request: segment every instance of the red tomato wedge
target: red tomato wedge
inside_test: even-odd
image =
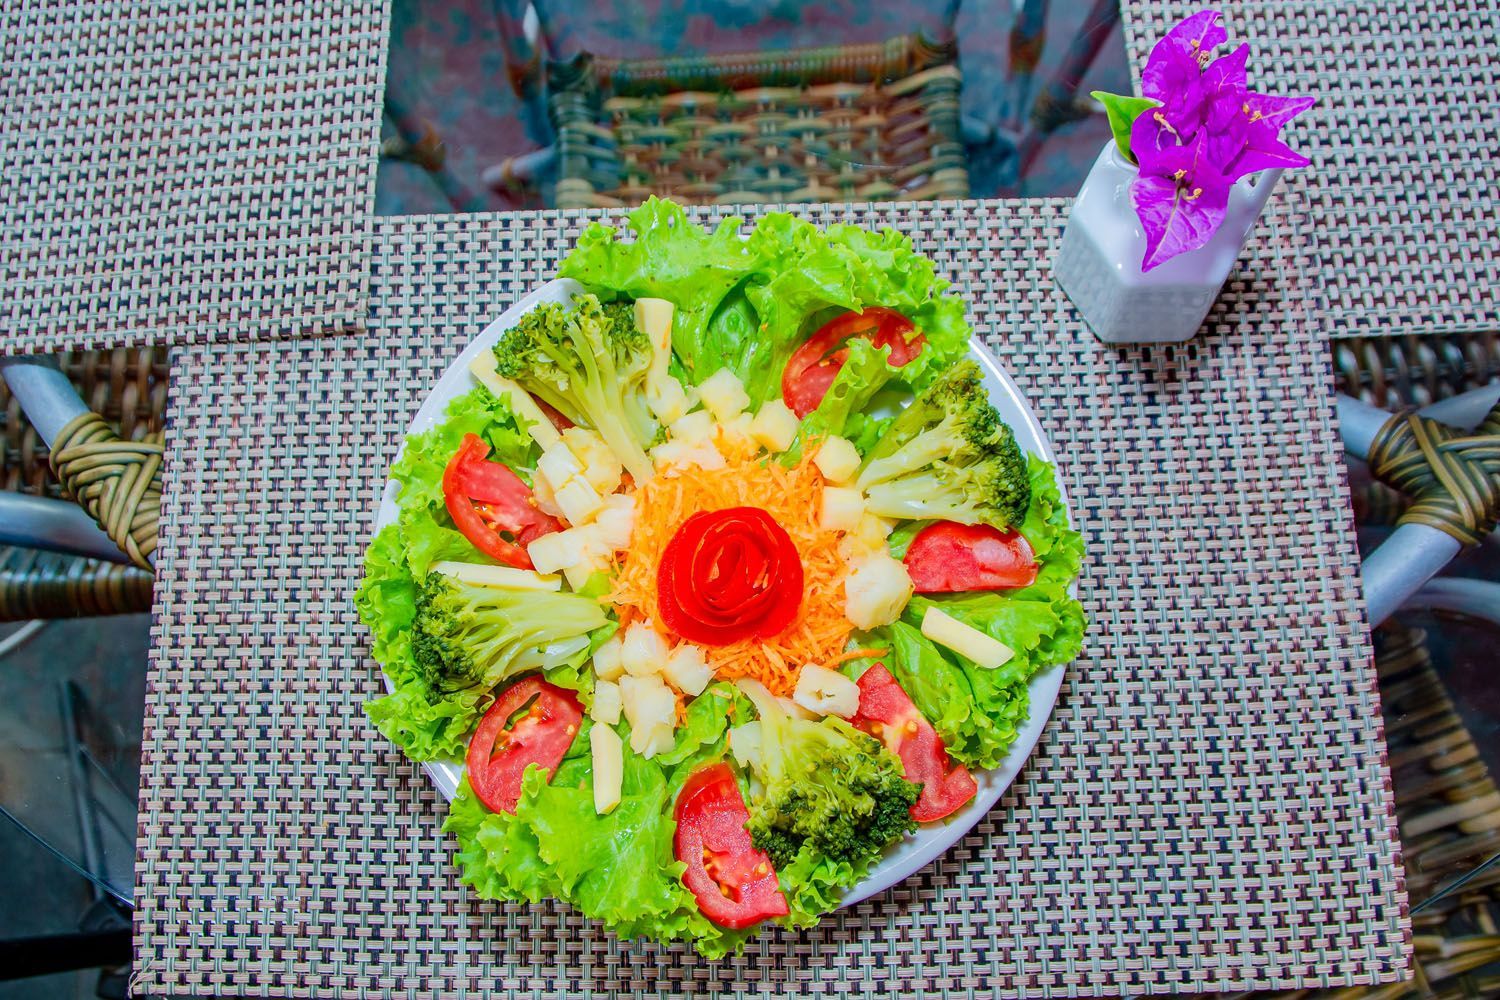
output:
[[[470,742],[466,762],[470,784],[481,802],[494,812],[514,813],[520,796],[523,776],[529,764],[538,764],[550,779],[568,750],[581,725],[583,710],[575,694],[533,676],[522,680],[503,692],[483,717]],[[511,725],[511,717],[530,703],[529,710]]]
[[[561,523],[538,509],[531,489],[508,467],[500,463],[488,461],[489,447],[478,435],[468,434],[444,470],[443,487],[446,508],[460,532],[483,553],[510,566],[529,569],[533,566],[524,547],[536,538],[561,529]]]
[[[1001,531],[989,525],[967,525],[941,520],[920,531],[908,546],[904,562],[916,593],[939,593],[1027,587],[1036,581],[1038,569],[1031,547],[1024,537],[1014,531]]]
[[[792,355],[783,371],[782,392],[784,402],[801,419],[819,406],[848,357],[847,341],[862,336],[877,347],[890,347],[889,364],[900,368],[915,358],[926,345],[925,336],[915,332],[912,322],[894,310],[882,307],[868,307],[862,312],[847,312],[824,324]]]
[[[803,594],[804,572],[799,553],[786,531],[764,510],[752,506],[697,512],[682,523],[663,551],[658,572],[658,600],[662,624],[686,640],[706,645],[725,645],[752,636],[770,636],[783,632],[796,616]]]
[[[879,738],[901,759],[906,779],[922,785],[922,792],[910,811],[913,819],[919,822],[930,822],[949,815],[974,798],[977,792],[976,782],[967,768],[952,761],[941,738],[884,666],[878,663],[868,669],[858,681],[860,696],[858,712],[850,721],[852,725]]]
[[[789,911],[769,856],[755,849],[746,826],[750,818],[732,770],[723,762],[699,768],[689,776],[676,802],[674,846],[677,859],[686,866],[682,881],[693,894],[703,915],[718,925],[733,929],[744,928],[769,917],[786,915]]]

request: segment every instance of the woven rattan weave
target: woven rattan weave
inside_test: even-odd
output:
[[[152,995],[675,995],[817,990],[822,995],[1051,995],[1308,986],[1396,979],[1410,950],[1379,714],[1336,434],[1330,424],[1331,371],[1304,294],[1307,246],[1293,219],[1275,215],[1198,342],[1168,349],[1106,349],[1081,329],[1048,275],[1065,203],[809,208],[814,221],[890,222],[909,234],[959,283],[979,332],[1014,373],[1063,459],[1062,472],[1091,552],[1080,591],[1094,624],[1041,745],[1000,807],[927,871],[803,934],[769,932],[736,959],[708,964],[676,949],[620,942],[559,905],[501,906],[477,901],[457,883],[440,826],[443,810],[425,776],[373,731],[359,706],[382,688],[350,600],[386,467],[416,406],[461,344],[553,270],[580,222],[575,214],[387,222],[377,243],[370,334],[304,343],[229,345],[183,351],[174,373],[156,623],[147,695],[139,844],[136,988]]]

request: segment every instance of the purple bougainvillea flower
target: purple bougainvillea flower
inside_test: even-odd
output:
[[[1145,232],[1146,246],[1142,267],[1145,272],[1182,253],[1204,246],[1224,220],[1232,181],[1207,159],[1208,136],[1200,133],[1190,144],[1164,147],[1155,153],[1148,169],[1145,163],[1131,190],[1132,202]]]
[[[1142,91],[1145,96],[1164,102],[1175,96],[1182,97],[1195,86],[1214,49],[1228,40],[1227,31],[1218,23],[1220,16],[1218,11],[1206,10],[1190,16],[1171,29],[1152,49],[1142,73]]]

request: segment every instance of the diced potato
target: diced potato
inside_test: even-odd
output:
[[[431,570],[438,573],[473,584],[509,589],[555,591],[560,589],[561,583],[558,577],[516,568],[444,560],[433,564]]]
[[[864,496],[857,488],[828,486],[823,488],[820,509],[820,525],[824,530],[848,532],[852,531],[857,527],[864,512]]]
[[[638,622],[631,625],[625,632],[622,649],[622,664],[627,674],[639,677],[659,674],[668,656],[668,650],[664,638],[646,623]]]
[[[629,547],[636,519],[636,507],[634,495],[613,494],[604,498],[603,506],[596,516],[595,524],[598,528],[602,542],[608,546],[611,551],[623,550]]]
[[[604,681],[616,681],[624,672],[622,657],[623,638],[617,633],[598,647],[593,654],[593,667],[596,677]]]
[[[851,442],[839,436],[830,436],[823,441],[814,457],[814,463],[822,474],[833,483],[842,484],[851,481],[856,474],[861,463],[860,456]]]
[[[470,363],[469,368],[474,377],[498,398],[507,399],[512,410],[526,426],[527,433],[544,450],[554,445],[561,439],[554,424],[539,407],[529,393],[514,382],[498,374],[493,353],[487,350],[477,355]]]
[[[551,516],[559,518],[562,514],[561,508],[557,506],[554,489],[548,478],[539,471],[534,474],[532,483],[533,493],[538,509]]]
[[[794,702],[818,716],[834,715],[845,718],[855,715],[858,711],[860,694],[856,683],[842,674],[809,662],[801,668],[793,697]]]
[[[683,642],[674,649],[662,665],[660,673],[676,689],[689,696],[697,696],[705,689],[713,677],[713,670],[707,663],[703,649],[695,644]]]
[[[924,614],[921,626],[921,633],[935,643],[946,647],[974,662],[978,666],[992,669],[1001,666],[1014,656],[1014,651],[1003,643],[947,614],[936,607],[930,605]]]
[[[737,763],[744,767],[749,767],[757,771],[762,769],[762,749],[763,745],[762,728],[760,721],[751,721],[732,728],[728,733],[730,751]]]
[[[590,729],[590,745],[592,762],[594,803],[597,814],[605,814],[613,810],[620,802],[623,771],[623,744],[616,731],[608,725],[596,724]]]
[[[659,676],[626,676],[619,678],[623,713],[632,730],[631,747],[636,753],[649,757],[672,745],[672,735],[676,719],[676,697]],[[652,749],[661,743],[659,730],[666,730],[666,747]]]
[[[869,629],[887,625],[898,617],[913,593],[912,584],[903,564],[882,550],[864,556],[854,563],[845,582],[845,613],[850,622],[860,629]]]
[[[677,379],[666,374],[648,379],[646,390],[647,405],[663,424],[671,424],[687,414],[691,405],[688,393]]]
[[[618,722],[622,709],[621,692],[618,684],[607,680],[597,679],[594,684],[592,704],[589,715],[596,722],[612,726]]]
[[[664,471],[674,471],[679,474],[683,470],[696,468],[710,471],[724,468],[726,464],[725,459],[712,442],[708,440],[689,442],[670,440],[653,448],[651,455],[657,467]]]
[[[555,490],[555,498],[565,517],[572,525],[582,525],[593,518],[594,514],[602,507],[603,499],[586,478],[581,474]]]
[[[544,450],[537,464],[537,474],[545,476],[555,491],[559,490],[576,477],[581,476],[583,472],[583,463],[560,436],[558,442]]]
[[[591,558],[589,561],[574,564],[563,568],[562,572],[570,587],[574,592],[585,589],[594,574],[605,569],[604,564]]]
[[[838,550],[841,557],[847,562],[852,563],[872,552],[885,551],[887,547],[887,540],[895,524],[891,520],[872,514],[867,511],[861,517],[857,526],[840,541]]]
[[[790,447],[797,434],[799,423],[795,414],[780,400],[772,400],[763,405],[753,418],[750,430],[751,436],[762,446],[771,452],[782,452]]]
[[[713,415],[716,420],[723,422],[731,420],[745,410],[750,402],[741,382],[729,369],[724,368],[710,376],[699,387],[700,396],[704,405]]]
[[[612,493],[620,487],[622,466],[618,458],[597,432],[585,428],[573,427],[562,432],[562,439],[581,464],[583,478],[602,496]]]
[[[706,410],[698,410],[681,417],[670,425],[669,437],[674,441],[689,443],[712,440],[715,432],[714,420]]]
[[[567,531],[561,531],[544,535],[532,541],[527,547],[527,552],[537,572],[547,574],[560,572],[564,567],[574,565],[586,559],[582,538]]]

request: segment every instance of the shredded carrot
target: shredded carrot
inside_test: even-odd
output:
[[[658,570],[662,553],[682,523],[694,513],[743,506],[761,507],[786,529],[801,556],[805,587],[797,618],[781,633],[769,638],[747,639],[723,646],[705,648],[706,659],[719,678],[754,677],[778,695],[791,695],[802,665],[810,662],[829,667],[872,653],[868,650],[844,651],[853,627],[844,614],[845,563],[837,551],[842,533],[823,529],[818,520],[824,479],[809,457],[790,469],[773,460],[756,457],[754,448],[735,444],[721,435],[718,444],[726,459],[725,468],[715,470],[689,469],[657,476],[636,492],[636,517],[630,547],[623,555],[609,600],[615,604],[623,628],[633,621],[650,621],[670,639],[677,639],[660,626],[657,599]]]

